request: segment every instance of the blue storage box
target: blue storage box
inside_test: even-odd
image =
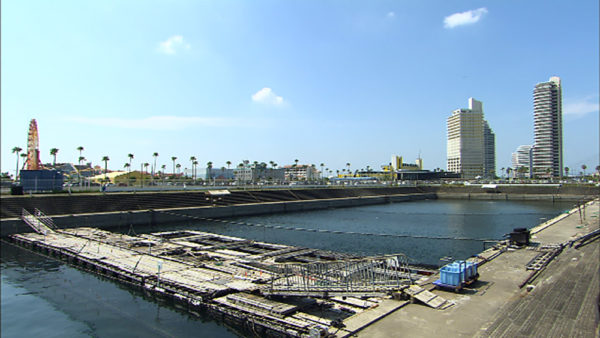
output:
[[[464,276],[464,272],[461,272],[457,264],[450,264],[445,266],[440,269],[440,279],[443,284],[456,286],[460,285],[461,281],[461,275]]]

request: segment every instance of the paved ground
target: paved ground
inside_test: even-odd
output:
[[[485,331],[480,334],[481,337],[591,337],[598,334],[598,307],[600,282],[598,271],[598,264],[600,247],[596,241],[578,249],[569,249],[562,253],[557,261],[553,262],[551,267],[540,276],[536,287],[529,295],[512,300],[499,311]]]
[[[392,336],[425,337],[439,336],[452,337],[544,337],[548,336],[567,337],[598,337],[598,308],[600,265],[600,239],[578,249],[567,247],[531,284],[535,286],[531,292],[518,287],[531,273],[524,266],[539,253],[529,249],[508,250],[481,267],[479,271],[481,276],[479,281],[460,293],[437,290],[432,292],[456,303],[451,308],[444,310],[435,310],[419,304],[411,304],[402,308],[359,332],[358,336],[371,337],[388,337]],[[541,245],[562,243],[599,228],[600,203],[596,202],[587,207],[586,220],[581,224],[579,214],[563,215],[564,218],[536,233],[531,240]]]

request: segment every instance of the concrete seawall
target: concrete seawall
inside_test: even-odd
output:
[[[203,192],[186,192],[180,191],[131,194],[127,193],[63,195],[2,196],[0,227],[1,236],[31,231],[17,218],[23,208],[31,211],[38,208],[52,217],[58,226],[66,228],[70,227],[91,226],[105,229],[176,222],[186,220],[182,215],[212,218],[281,213],[368,205],[426,199],[501,200],[524,200],[567,201],[577,202],[589,200],[599,195],[600,187],[589,186],[531,185],[500,185],[493,191],[483,192],[481,186],[420,186],[337,188],[235,191],[220,201],[214,200]],[[168,214],[162,211],[169,211],[178,215]]]
[[[430,199],[437,199],[436,193],[424,193],[422,194],[411,194],[376,196],[369,196],[297,201],[268,202],[214,207],[210,206],[196,207],[170,208],[166,209],[125,211],[68,215],[53,215],[52,218],[56,225],[62,228],[69,228],[87,226],[105,229],[126,228],[130,226],[149,225],[186,221],[187,218],[177,215],[182,215],[207,218],[216,218],[294,212],[372,205]],[[5,236],[32,231],[18,218],[11,218],[1,220],[0,235]]]
[[[480,193],[472,192],[474,193],[456,192],[437,192],[436,195],[438,199],[451,199],[474,200],[498,200],[525,201],[532,200],[555,201],[573,201],[571,202],[590,200],[590,195],[574,195],[552,194],[531,194],[499,193]]]

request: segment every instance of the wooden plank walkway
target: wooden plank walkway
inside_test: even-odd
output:
[[[599,333],[598,302],[598,297],[600,293],[600,246],[598,240],[577,250],[573,248],[563,251],[559,259],[552,262],[538,278],[539,283],[527,297],[519,298],[505,305],[492,320],[486,331],[478,335],[481,337],[598,337]]]

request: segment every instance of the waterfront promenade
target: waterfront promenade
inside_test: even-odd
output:
[[[357,333],[363,337],[388,337],[392,336],[427,337],[437,336],[456,337],[598,337],[599,313],[599,278],[600,260],[599,239],[578,248],[568,245],[535,279],[528,282],[523,288],[518,287],[532,274],[525,266],[539,253],[531,248],[510,249],[480,267],[480,280],[460,293],[437,290],[432,292],[453,302],[454,306],[442,311],[433,309],[417,303],[410,304]],[[600,203],[597,199],[586,206],[584,221],[578,212],[558,216],[559,220],[551,220],[532,230],[532,241],[537,247],[565,243],[599,228]],[[437,277],[421,282],[425,288],[434,288],[431,284]],[[487,257],[496,255],[492,249],[481,254]]]

